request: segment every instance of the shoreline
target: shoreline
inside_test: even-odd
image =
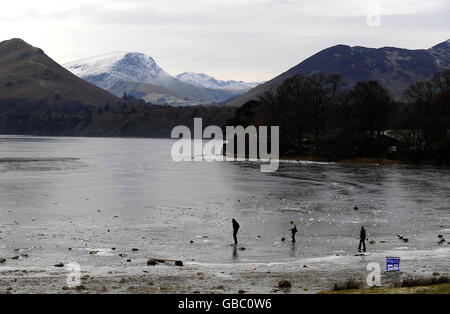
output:
[[[360,157],[348,159],[334,160],[324,158],[311,155],[299,155],[291,156],[281,155],[278,161],[285,161],[311,162],[334,163],[341,164],[370,165],[368,164],[377,165],[386,165],[403,166],[407,165],[418,166],[442,166],[446,167],[445,165],[431,162],[433,161],[415,162],[385,158],[378,158]],[[23,137],[52,138],[68,138],[81,139],[85,138],[90,139],[130,139],[143,140],[147,139],[166,140],[171,140],[175,141],[178,139],[173,139],[169,137],[147,137],[131,136],[127,137],[107,136],[80,136],[72,135],[64,136],[26,134],[11,134],[1,133],[0,138],[9,136],[18,138]],[[267,160],[257,159],[264,162]],[[248,157],[244,158],[247,162]]]
[[[365,285],[368,274],[367,265],[373,261],[381,263],[388,252],[377,252],[362,256],[351,255],[301,259],[286,263],[255,263],[203,264],[187,262],[181,268],[170,264],[159,264],[155,266],[146,266],[143,259],[136,267],[111,266],[83,268],[79,274],[80,284],[70,287],[67,280],[70,274],[68,269],[51,267],[43,269],[1,265],[0,270],[0,293],[12,294],[16,293],[85,294],[198,294],[310,294],[333,292],[334,284],[344,282],[351,278]],[[449,248],[431,255],[433,250],[423,251],[402,257],[402,272],[394,274],[381,271],[381,282],[384,289],[406,278],[431,278],[437,276],[449,276],[447,262],[450,252]],[[279,288],[277,282],[281,280],[287,280],[292,284],[292,288]],[[349,293],[348,290],[340,293]]]
[[[351,159],[333,160],[325,159],[312,156],[296,156],[298,157],[290,156],[281,156],[279,160],[286,161],[296,161],[313,162],[334,163],[338,164],[373,165],[381,165],[386,166],[384,165],[404,166],[408,165],[417,166],[442,166],[442,165],[430,163],[419,163],[409,162],[401,160],[397,160],[385,158],[374,158],[360,157]]]
[[[220,276],[205,269],[189,267],[185,269],[158,275],[147,270],[140,275],[134,275],[124,274],[119,271],[113,271],[107,276],[95,276],[85,272],[81,272],[81,280],[79,285],[69,286],[67,282],[67,272],[51,272],[40,275],[38,271],[12,270],[0,275],[0,294],[93,294],[309,294],[332,293],[363,293],[367,289],[371,289],[366,286],[358,291],[345,290],[341,291],[333,291],[334,284],[344,282],[350,278],[356,278],[360,283],[365,283],[365,274],[361,268],[357,271],[347,268],[330,271],[321,271],[317,269],[298,269],[294,272],[266,271],[249,270],[244,272],[226,272]],[[293,284],[291,288],[280,288],[277,282],[281,280],[286,280]],[[384,293],[383,289],[395,288],[388,285],[382,285],[380,293]],[[412,273],[402,273],[402,278],[412,276]],[[382,278],[387,279],[384,273]],[[431,278],[430,276],[420,278]]]
[[[353,289],[338,291],[325,291],[318,294],[450,294],[450,284],[446,283],[447,284],[439,284],[422,286],[404,287],[378,287],[357,289]]]

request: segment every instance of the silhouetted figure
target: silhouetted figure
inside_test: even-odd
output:
[[[361,244],[363,247],[363,252],[366,252],[366,247],[365,243],[366,237],[366,231],[364,227],[365,226],[361,226],[360,233],[360,243],[359,241],[358,251],[361,252]]]
[[[298,231],[296,226],[293,221],[290,221],[291,227],[290,232],[291,230],[292,236],[292,243],[295,243],[296,242],[295,237],[295,235]]]
[[[237,235],[238,231],[240,227],[239,223],[233,218],[232,220],[233,230],[233,234],[234,244],[236,245],[238,244]]]

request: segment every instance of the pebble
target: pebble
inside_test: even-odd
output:
[[[291,286],[292,286],[290,282],[286,280],[279,280],[278,283],[278,287],[283,288],[291,288]]]
[[[151,259],[150,258],[147,262],[147,265],[152,266],[158,265],[157,264],[157,262]]]
[[[182,267],[183,266],[183,262],[181,261],[175,261],[175,266]]]

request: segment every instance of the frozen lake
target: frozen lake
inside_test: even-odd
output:
[[[171,140],[153,139],[61,138],[0,136],[0,256],[9,260],[4,267],[46,268],[58,263],[78,262],[82,267],[96,268],[131,269],[144,267],[147,257],[177,259],[194,264],[216,264],[293,263],[306,259],[327,261],[334,256],[353,256],[356,252],[360,226],[365,225],[370,240],[375,240],[376,244],[368,244],[368,253],[382,256],[394,253],[414,259],[414,255],[435,257],[443,267],[450,256],[448,244],[438,245],[438,233],[450,240],[450,169],[431,167],[359,165],[293,162],[281,163],[277,173],[260,173],[258,164],[247,162],[173,162],[170,156]],[[231,218],[236,218],[241,226],[239,238],[243,251],[232,249]],[[282,236],[289,240],[289,220],[294,220],[299,230],[296,244],[281,241]],[[25,252],[30,256],[13,260],[9,258]],[[398,240],[397,233],[409,239],[408,243]],[[99,250],[95,256],[88,253],[93,250]]]

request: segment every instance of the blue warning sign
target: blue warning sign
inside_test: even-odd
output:
[[[400,271],[400,257],[386,257],[386,271]]]

